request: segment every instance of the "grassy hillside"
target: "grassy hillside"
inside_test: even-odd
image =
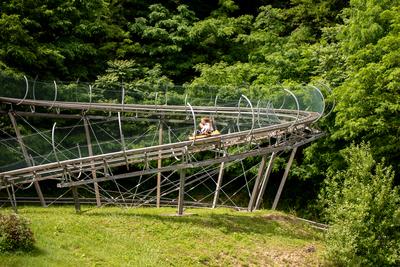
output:
[[[7,254],[0,254],[0,266],[202,266],[206,265],[217,266],[287,266],[318,265],[321,261],[321,254],[324,249],[321,239],[322,234],[287,215],[265,211],[249,213],[225,209],[189,209],[185,211],[193,215],[183,217],[169,216],[177,211],[173,208],[143,208],[133,209],[84,207],[85,213],[75,214],[72,206],[43,208],[37,207],[20,207],[19,213],[30,220],[37,241],[35,251],[28,253],[19,252]]]

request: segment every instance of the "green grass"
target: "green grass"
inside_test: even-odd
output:
[[[76,215],[72,206],[63,206],[50,208],[30,207],[19,207],[19,214],[29,219],[37,241],[35,250],[29,253],[19,252],[0,254],[0,266],[203,266],[207,265],[216,266],[278,266],[317,265],[321,263],[321,254],[324,249],[322,242],[322,234],[304,224],[287,218],[278,213],[274,216],[266,217],[269,211],[260,211],[252,213],[240,212],[228,209],[189,209],[184,212],[194,215],[179,217],[165,215],[176,213],[176,208],[125,208],[110,207],[104,208],[83,207],[84,212]],[[311,249],[315,247],[315,252],[306,252]]]

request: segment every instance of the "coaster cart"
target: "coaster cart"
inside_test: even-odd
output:
[[[197,133],[190,136],[189,135],[189,140],[194,140],[201,139],[213,136],[217,136],[221,134],[218,130],[214,130],[214,131],[207,133],[203,133],[199,134]]]

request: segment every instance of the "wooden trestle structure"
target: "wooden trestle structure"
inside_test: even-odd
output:
[[[179,172],[179,183],[178,216],[184,213],[184,201],[187,169],[216,165],[220,166],[212,204],[213,209],[217,205],[224,174],[225,164],[250,157],[261,156],[261,161],[247,208],[248,212],[259,209],[277,153],[284,151],[292,151],[272,207],[276,208],[297,149],[299,147],[321,137],[323,133],[312,128],[312,124],[320,118],[320,113],[309,111],[282,109],[253,109],[251,103],[246,107],[193,106],[188,105],[158,105],[66,102],[0,97],[0,103],[3,108],[1,113],[8,114],[14,127],[17,138],[28,167],[7,171],[0,173],[0,189],[7,190],[12,206],[16,209],[14,186],[33,183],[42,205],[46,206],[39,182],[50,179],[56,180],[58,188],[71,188],[73,194],[76,210],[80,210],[78,191],[80,186],[93,184],[97,205],[101,206],[102,202],[99,192],[99,183],[157,173],[157,191],[156,206],[160,206],[160,199],[163,193],[160,189],[161,173],[175,171]],[[39,117],[53,119],[82,119],[84,123],[89,156],[37,165],[32,164],[21,137],[15,117],[16,114],[25,117]],[[119,122],[131,119],[134,113],[134,120],[142,120],[161,124],[158,145],[132,149],[126,148],[124,142],[122,151],[100,154],[93,154],[89,125],[91,119],[101,118],[101,112],[118,114]],[[241,119],[248,124],[246,129],[201,139],[185,140],[180,142],[164,143],[162,138],[163,132],[162,121],[191,124],[196,128],[196,117],[207,116],[216,116],[222,123],[231,121],[235,122]],[[157,162],[156,168],[145,168],[139,171],[127,169],[126,173],[112,175],[111,168],[140,163],[148,166],[148,162]],[[191,155],[203,151],[213,151],[216,157],[193,162]],[[265,120],[273,113],[279,120],[278,124],[260,123],[260,120]],[[166,159],[177,159],[169,165],[163,166],[162,161]],[[230,152],[229,147],[240,146],[245,149]],[[27,107],[34,107],[35,112],[26,112]],[[80,179],[81,173],[92,174]],[[124,139],[120,123],[121,138]],[[50,111],[40,113],[40,109]],[[89,115],[94,110],[96,114]]]

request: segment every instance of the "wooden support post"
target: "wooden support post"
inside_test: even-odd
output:
[[[36,171],[33,171],[34,177],[34,184],[36,192],[40,192],[39,199],[43,207],[47,207],[39,185],[38,178],[40,178],[40,174],[39,176]],[[29,159],[32,167],[35,166],[35,163],[31,155],[29,153]],[[43,202],[42,200],[43,198]]]
[[[71,187],[71,188],[73,196],[75,208],[76,212],[79,213],[81,211],[79,199],[78,192],[78,187],[74,186]]]
[[[117,115],[119,124],[119,128],[121,141],[123,151],[125,159],[127,169],[129,172],[129,165],[127,156],[126,151],[126,147],[125,140],[122,128],[122,122],[120,112],[118,112]]]
[[[156,204],[157,208],[160,208],[161,196],[161,172],[158,172],[157,175],[157,199]],[[163,143],[163,122],[164,121],[160,120],[159,127],[159,145],[162,145]],[[162,166],[162,157],[161,152],[160,150],[158,157],[157,163],[157,167],[159,170]]]
[[[261,180],[266,164],[267,159],[267,155],[263,155],[262,158],[258,171],[258,172],[253,189],[249,202],[248,206],[248,210],[249,212],[253,211],[255,201],[260,190],[260,184]]]
[[[92,160],[91,170],[92,176],[94,183],[94,187],[96,202],[97,207],[100,207],[101,205],[101,201],[100,197],[99,188],[97,180],[97,176],[96,171],[94,166],[94,162]],[[91,158],[93,155],[93,151],[92,147],[91,138],[89,127],[89,122],[87,117],[85,115],[83,118],[85,131],[87,144],[88,148],[88,153]]]
[[[14,213],[18,213],[16,200],[15,195],[15,193],[14,188],[12,184],[10,184],[11,190],[12,188],[12,193],[10,192],[9,187],[7,184],[5,184],[7,193],[8,193],[8,197],[9,197],[12,208],[14,212]]]
[[[272,171],[273,164],[276,156],[276,152],[273,152],[271,155],[266,171],[264,174],[263,179],[260,186],[260,190],[258,194],[254,209],[256,210],[260,207],[263,197],[265,191],[270,175]]]
[[[11,185],[12,199],[14,204],[13,207],[15,213],[17,213],[18,212],[17,207],[17,202],[15,192],[14,186],[13,184],[9,184]]]
[[[275,210],[276,208],[281,194],[287,177],[293,161],[295,155],[297,150],[297,147],[293,148],[293,149],[288,162],[283,176],[275,198],[273,203],[272,210]]]
[[[32,165],[31,161],[30,160],[29,155],[27,151],[20,132],[18,127],[17,126],[16,120],[14,114],[11,112],[8,113],[8,114],[13,126],[14,130],[16,134],[17,139],[22,151],[23,155],[28,167],[31,167]],[[42,206],[45,207],[46,207],[46,203],[43,196],[39,183],[36,179],[34,182],[35,189],[36,191]]]
[[[220,166],[219,173],[216,186],[216,190],[214,194],[213,205],[212,203],[212,208],[215,208],[217,204],[219,196],[219,191],[220,193],[223,178],[225,165],[225,162],[222,162]],[[226,154],[226,152],[224,152],[224,157]]]
[[[221,163],[219,173],[216,186],[216,190],[214,194],[213,205],[212,203],[212,208],[215,208],[217,204],[219,198],[219,194],[221,189],[224,172],[225,166],[225,161],[224,161],[222,162]],[[226,157],[227,153],[227,151],[228,150],[224,149],[223,157]],[[231,132],[230,127],[228,130],[228,134],[232,133]]]
[[[185,169],[181,169],[180,172],[180,185],[179,189],[178,206],[178,214],[179,216],[183,215],[184,203],[184,191],[186,175],[186,171]]]

